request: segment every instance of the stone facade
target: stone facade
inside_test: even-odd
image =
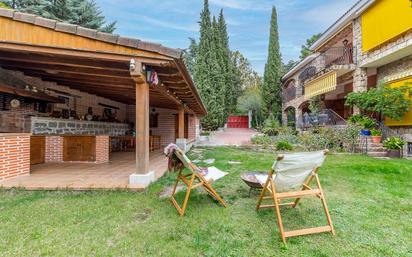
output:
[[[30,172],[30,134],[11,134],[0,134],[0,181],[3,180],[19,176],[28,175]]]
[[[103,134],[112,136],[116,136],[125,135],[129,130],[129,125],[122,123],[109,123],[105,122],[83,121],[77,120],[59,119],[40,117],[31,117],[31,133],[35,135],[101,135]]]

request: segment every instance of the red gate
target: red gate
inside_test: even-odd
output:
[[[248,116],[229,116],[227,120],[227,127],[230,128],[249,128],[249,120]]]

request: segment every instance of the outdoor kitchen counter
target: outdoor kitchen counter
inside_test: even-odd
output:
[[[44,162],[81,162],[104,163],[109,161],[109,135],[45,135],[45,157]],[[32,140],[36,138],[36,136],[32,136]]]

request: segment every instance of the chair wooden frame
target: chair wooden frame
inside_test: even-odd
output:
[[[209,195],[216,199],[220,203],[226,208],[227,206],[223,199],[221,197],[212,187],[213,180],[207,181],[203,175],[197,172],[199,169],[196,165],[191,162],[186,163],[180,149],[176,149],[174,153],[185,165],[191,172],[188,174],[183,174],[184,168],[180,169],[171,195],[170,199],[174,206],[177,210],[180,216],[184,216],[187,206],[191,191],[192,190],[199,187],[203,187]],[[174,196],[175,196],[178,183],[181,181],[187,186],[185,197],[182,205],[179,205]]]
[[[269,172],[268,177],[261,192],[257,203],[256,210],[268,208],[275,208],[277,217],[277,221],[282,240],[285,244],[287,238],[292,237],[317,233],[330,232],[335,236],[335,232],[329,212],[326,201],[320,182],[318,175],[318,171],[319,167],[316,167],[312,172],[312,173],[303,184],[301,191],[287,192],[282,192],[280,193],[276,192],[276,187],[273,178],[275,171],[272,167]],[[294,208],[297,206],[302,197],[307,197],[310,196],[317,196],[322,202],[328,225],[324,226],[288,231],[284,231],[280,209],[281,206],[290,206]],[[309,186],[313,179],[315,180],[317,188],[312,188]],[[265,200],[272,200],[274,204],[261,204]],[[294,201],[285,203],[280,202],[284,199],[294,199]],[[278,156],[276,161],[281,161],[285,156]],[[326,150],[324,154],[328,154]]]

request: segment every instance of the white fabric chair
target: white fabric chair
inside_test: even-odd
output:
[[[317,173],[319,168],[323,163],[328,152],[326,149],[325,151],[296,153],[279,155],[269,171],[268,175],[256,175],[256,179],[260,182],[263,188],[256,207],[256,211],[262,208],[275,208],[278,220],[278,225],[282,239],[286,244],[286,238],[290,237],[323,232],[330,232],[334,235],[335,234],[322,188],[320,184],[319,178]],[[284,231],[280,210],[280,206],[289,206],[296,207],[301,197],[314,196],[319,197],[322,202],[327,220],[328,224],[327,226],[290,231]],[[316,188],[312,189],[309,185],[314,178],[316,182]],[[272,200],[273,204],[262,205],[263,200]],[[292,202],[282,203],[282,199],[296,199]]]

